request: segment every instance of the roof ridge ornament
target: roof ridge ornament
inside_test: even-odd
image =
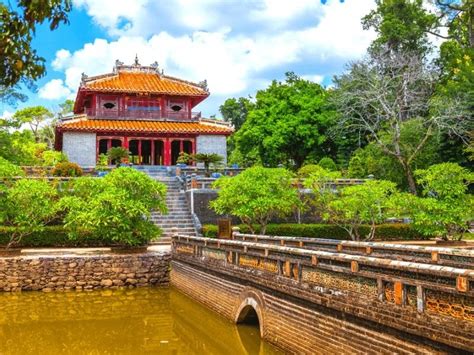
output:
[[[208,89],[208,84],[206,79],[204,80],[199,82],[198,85],[199,86],[206,91],[210,91]]]
[[[138,55],[136,54],[134,62],[134,66],[138,66],[136,67],[140,66],[139,60],[138,59]]]
[[[88,77],[88,75],[86,75],[83,71],[81,74],[81,84],[84,84]]]

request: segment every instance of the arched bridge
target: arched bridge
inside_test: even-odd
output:
[[[231,240],[175,235],[172,244],[173,256],[171,276],[171,283],[188,295],[235,323],[258,319],[261,337],[288,352],[297,353],[468,353],[474,351],[474,252],[455,249],[286,237],[271,237],[241,234],[235,231]]]

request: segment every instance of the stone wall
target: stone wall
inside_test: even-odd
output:
[[[223,157],[224,157],[224,165],[227,161],[227,149],[226,136],[212,135],[201,135],[197,137],[196,146],[196,153],[215,153]]]
[[[58,290],[82,290],[127,288],[156,285],[167,285],[169,281],[169,269],[170,253],[166,251],[150,251],[140,254],[128,254],[72,255],[44,255],[9,257],[0,257],[0,291],[38,290],[47,291]]]
[[[334,353],[393,353],[404,354],[427,353],[433,354],[440,353],[446,353],[452,350],[439,344],[427,343],[408,334],[391,329],[318,305],[302,302],[295,298],[291,299],[278,292],[263,288],[264,290],[236,279],[227,278],[222,275],[177,261],[172,261],[171,284],[189,296],[233,322],[237,321],[243,308],[247,305],[252,305],[258,314],[261,337],[289,353],[323,354]]]
[[[83,167],[92,167],[96,165],[96,133],[64,132],[63,135],[63,145],[62,150],[67,156],[70,161],[78,164]]]

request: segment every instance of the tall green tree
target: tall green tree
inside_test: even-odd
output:
[[[18,0],[14,6],[10,1],[0,3],[0,46],[2,53],[2,58],[0,62],[0,92],[9,88],[12,88],[20,82],[30,84],[35,80],[41,77],[45,74],[45,59],[38,55],[36,50],[32,46],[32,41],[36,31],[36,27],[46,22],[49,23],[50,30],[54,30],[62,23],[68,23],[68,13],[71,9],[71,0],[65,0],[33,1],[28,0]]]
[[[258,91],[254,108],[249,111],[247,119],[235,136],[236,149],[242,154],[244,160],[250,163],[257,161],[269,166],[275,166],[282,164],[288,166],[301,167],[307,158],[311,156],[317,161],[323,157],[333,155],[334,149],[328,135],[328,131],[334,121],[334,112],[329,109],[326,91],[319,84],[305,80],[292,73],[287,73],[285,82],[274,81],[267,89]]]
[[[247,119],[248,112],[252,109],[254,105],[250,99],[243,97],[237,98],[230,98],[225,101],[219,108],[220,111],[225,122],[230,122],[234,127],[235,131],[239,130]]]
[[[28,125],[33,134],[36,142],[40,142],[41,137],[40,132],[41,125],[47,123],[47,121],[53,118],[53,113],[49,110],[43,106],[32,106],[34,107],[29,107],[16,111],[13,116],[13,120],[20,126],[24,124]]]
[[[409,52],[424,55],[430,50],[431,45],[426,33],[437,31],[438,19],[436,15],[427,11],[423,6],[423,0],[376,0],[376,8],[363,18],[362,22],[364,29],[373,29],[377,33],[377,37],[371,45],[370,50],[378,53],[382,50],[388,52]]]

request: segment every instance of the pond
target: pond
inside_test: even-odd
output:
[[[173,288],[140,288],[123,290],[104,290],[89,292],[49,292],[0,293],[0,354],[64,353],[111,354],[151,353],[176,354],[280,354],[278,350],[260,339],[258,325],[235,325],[199,304]]]

